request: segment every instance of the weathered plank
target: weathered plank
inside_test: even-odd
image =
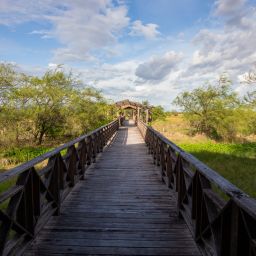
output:
[[[75,255],[173,255],[201,255],[184,221],[177,216],[176,207],[176,198],[173,191],[169,190],[163,183],[160,176],[158,167],[154,166],[151,156],[147,154],[147,150],[142,138],[136,127],[131,125],[120,129],[114,141],[86,173],[85,179],[78,184],[68,196],[62,206],[60,216],[53,216],[26,251],[24,255],[60,255],[64,254]]]

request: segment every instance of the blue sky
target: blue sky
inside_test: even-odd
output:
[[[79,75],[85,84],[91,85],[101,90],[110,99],[117,100],[129,98],[133,100],[148,100],[153,104],[162,104],[166,109],[170,109],[172,100],[183,90],[190,90],[208,81],[215,82],[220,74],[227,72],[233,81],[235,90],[241,94],[248,90],[248,85],[241,83],[244,74],[254,68],[256,64],[256,54],[255,50],[256,40],[256,0],[234,0],[131,0],[0,0],[0,62],[13,62],[26,73],[33,74],[41,74],[47,69],[62,63],[65,70],[70,70]]]

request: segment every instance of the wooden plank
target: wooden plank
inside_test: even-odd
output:
[[[144,142],[136,127],[130,126],[120,129],[113,142],[97,161],[90,166],[86,173],[85,179],[78,184],[67,197],[62,206],[60,216],[55,216],[50,219],[25,253],[25,255],[74,255],[78,254],[87,255],[201,255],[184,221],[177,216],[175,192],[169,190],[161,180],[160,169],[153,165],[152,157],[148,153]]]
[[[74,239],[74,238],[65,239],[61,238],[55,238],[49,239],[46,238],[42,239],[38,239],[32,244],[31,248],[43,248],[46,246],[70,246],[74,247],[78,246],[89,247],[127,247],[131,248],[135,247],[140,248],[177,248],[188,247],[193,248],[195,244],[191,241],[170,239],[165,241],[157,241],[152,240],[148,241],[142,240],[131,240],[127,243],[126,239],[105,240],[101,239],[96,239],[78,238]]]
[[[175,248],[177,247],[167,248],[153,248],[147,247],[149,248],[123,247],[95,247],[87,246],[89,247],[79,246],[49,246],[45,246],[30,250],[30,253],[24,255],[170,255],[174,256],[183,255],[200,255],[197,249],[191,247]]]
[[[125,240],[156,241],[169,241],[190,240],[191,236],[190,233],[185,233],[181,231],[175,230],[169,230],[165,232],[161,231],[162,232],[156,232],[155,230],[151,231],[142,231],[138,232],[138,230],[112,231],[114,230],[106,231],[94,231],[94,232],[86,230],[74,230],[69,232],[68,230],[44,230],[39,234],[41,234],[40,239],[70,239],[71,237],[74,239],[80,239],[84,237],[88,239],[119,240]]]

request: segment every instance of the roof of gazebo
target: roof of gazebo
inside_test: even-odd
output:
[[[127,108],[130,107],[135,108],[140,107],[140,108],[144,107],[141,103],[137,102],[135,102],[131,101],[127,99],[125,100],[119,101],[115,103],[117,107],[123,108]]]
[[[115,103],[116,106],[123,109],[128,108],[135,108],[133,109],[140,108],[147,109],[151,109],[153,108],[152,104],[151,106],[146,106],[138,102],[131,101],[127,99],[125,100],[119,101]]]

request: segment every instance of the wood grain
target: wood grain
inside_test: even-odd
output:
[[[153,255],[201,255],[184,220],[180,219],[177,214],[175,192],[167,188],[162,181],[159,167],[154,166],[152,157],[147,154],[146,146],[137,128],[130,124],[120,128],[114,141],[100,157],[86,172],[85,179],[78,183],[66,198],[60,209],[60,216],[53,216],[40,232],[29,248],[25,251],[25,255]]]

